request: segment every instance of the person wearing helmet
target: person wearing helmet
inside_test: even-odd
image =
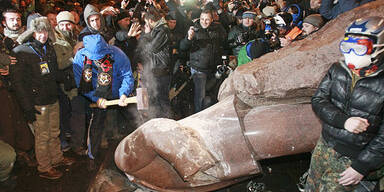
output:
[[[305,191],[318,191],[325,192],[352,191],[368,182],[367,179],[378,179],[369,177],[377,170],[383,166],[384,160],[384,88],[384,59],[384,17],[369,17],[356,20],[347,27],[344,38],[340,43],[340,50],[345,58],[339,62],[333,64],[321,82],[316,92],[312,98],[312,106],[315,113],[322,122],[322,133],[312,155]]]

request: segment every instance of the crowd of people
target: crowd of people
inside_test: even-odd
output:
[[[175,0],[166,0],[76,1],[21,0],[23,1],[5,1],[2,12],[0,66],[0,97],[4,103],[0,110],[0,154],[7,159],[5,169],[0,171],[0,182],[7,181],[14,162],[17,159],[37,168],[40,178],[57,179],[64,175],[56,167],[75,163],[75,159],[63,156],[63,152],[71,150],[80,155],[89,156],[89,169],[94,169],[94,162],[108,126],[105,122],[108,117],[124,119],[119,126],[128,121],[135,121],[134,127],[149,119],[161,117],[179,119],[200,111],[217,102],[217,94],[220,85],[229,72],[237,67],[263,55],[289,45],[294,41],[298,41],[317,31],[329,20],[344,12],[371,1],[338,0],[337,2],[329,0],[203,0],[199,1]],[[150,107],[148,111],[138,111],[127,107],[127,98],[136,94],[135,88],[147,88]],[[106,101],[117,99],[119,107],[107,107]],[[90,107],[92,103],[96,103],[96,107]]]

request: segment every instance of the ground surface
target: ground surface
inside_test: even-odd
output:
[[[50,180],[39,177],[36,168],[32,167],[28,167],[25,165],[21,165],[17,163],[13,171],[13,175],[17,176],[16,180],[17,184],[13,192],[83,192],[87,191],[87,188],[91,178],[93,178],[97,171],[88,171],[87,167],[88,163],[88,159],[85,157],[78,156],[70,152],[65,155],[76,158],[76,163],[70,166],[59,167],[59,170],[63,172],[63,177],[57,180]]]
[[[39,177],[36,168],[31,168],[24,165],[16,164],[13,174],[16,178],[17,186],[12,192],[86,192],[89,184],[96,174],[96,171],[88,171],[88,159],[85,157],[78,156],[70,152],[65,155],[76,158],[77,162],[70,166],[58,168],[64,173],[63,178],[56,180],[48,180]],[[302,173],[308,168],[309,162],[310,154],[303,154],[299,155],[279,158],[263,161],[261,163],[265,172],[263,176],[259,176],[252,179],[253,183],[257,183],[258,186],[263,186],[265,192],[294,192],[298,191],[296,185]],[[245,182],[234,185],[224,189],[219,190],[216,192],[246,192],[249,181],[245,181]],[[101,151],[101,156],[105,156],[109,150],[115,150],[112,148],[110,149],[105,149]],[[101,163],[101,158],[97,163],[99,167]],[[0,189],[1,192],[5,189]]]

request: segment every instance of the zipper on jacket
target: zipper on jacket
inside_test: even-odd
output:
[[[347,89],[346,102],[345,104],[344,111],[348,114],[346,115],[350,115],[349,110],[351,101],[350,103],[350,100],[351,96],[354,90],[354,86],[355,87],[353,84],[354,78],[352,74],[351,79],[348,79],[348,75],[346,75],[347,81]]]
[[[351,102],[350,101],[354,91],[358,83],[362,78],[363,80],[363,78],[356,75],[352,73],[351,74],[351,79],[352,80],[348,81],[348,85],[347,89],[349,90],[348,93],[346,100],[347,100],[346,104],[345,111],[349,113],[347,114],[350,115],[349,112]]]

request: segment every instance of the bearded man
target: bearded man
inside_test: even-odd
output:
[[[2,14],[3,17],[2,22],[4,29],[4,35],[0,34],[0,99],[4,103],[0,109],[0,139],[12,146],[15,150],[18,156],[18,159],[24,161],[29,166],[35,166],[36,164],[28,153],[33,151],[34,139],[32,134],[27,124],[24,119],[19,105],[16,100],[14,91],[10,81],[10,73],[9,69],[11,65],[15,65],[17,62],[16,58],[11,56],[10,51],[19,44],[15,41],[24,30],[21,23],[21,14],[15,9],[7,9]]]
[[[6,37],[3,41],[5,45],[9,52],[11,50],[18,45],[16,41],[19,36],[19,35],[23,33],[25,29],[22,25],[21,18],[21,13],[19,12],[15,9],[6,9],[2,14],[3,18],[2,20],[2,24],[4,28],[4,36]]]
[[[76,40],[77,38],[74,32],[74,26],[75,20],[73,14],[68,11],[63,11],[58,14],[56,18],[57,22],[57,26],[54,28],[55,32],[55,43],[53,44],[57,58],[58,67],[59,73],[63,78],[64,82],[60,84],[59,96],[60,114],[60,133],[61,149],[66,152],[70,148],[68,143],[66,137],[70,137],[72,132],[70,124],[72,113],[71,100],[77,95],[77,91],[72,68],[73,54],[73,49],[76,44]],[[81,146],[75,146],[79,148]]]

